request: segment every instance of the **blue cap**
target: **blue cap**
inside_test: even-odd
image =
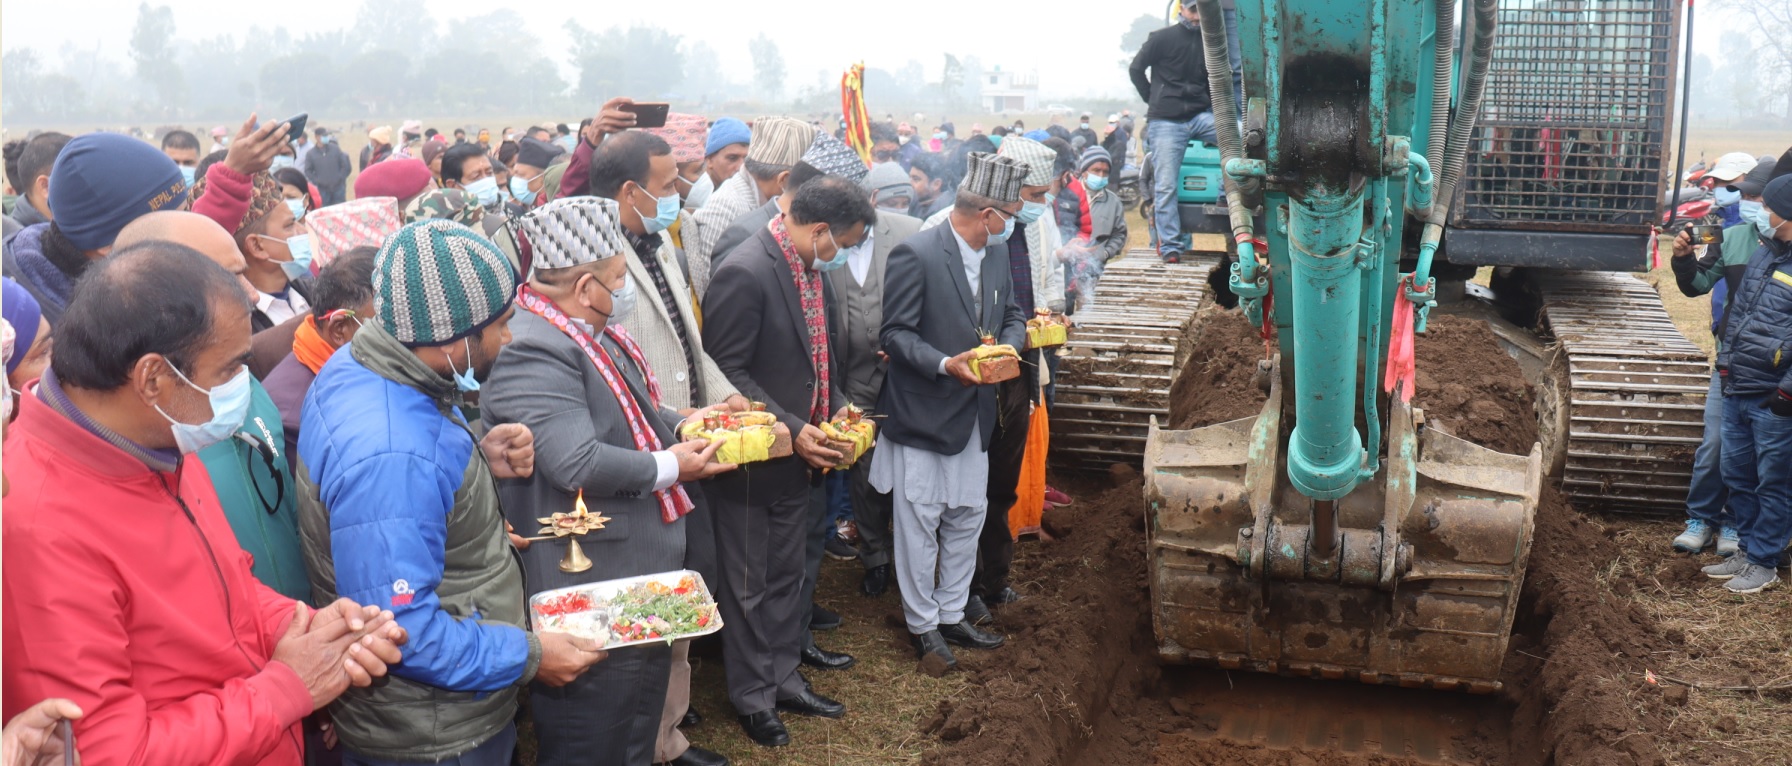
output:
[[[1023,137],[1042,143],[1052,137],[1049,133],[1042,129],[1036,129],[1025,133],[1024,132]]]
[[[705,156],[711,156],[732,144],[749,144],[751,136],[751,130],[745,123],[738,119],[730,117],[724,117],[717,120],[709,128],[705,149]]]
[[[179,208],[188,197],[188,186],[178,167],[167,155],[145,142],[121,134],[91,133],[76,137],[67,144],[52,167],[48,201],[58,229],[81,251],[93,251],[110,246],[124,227],[138,217],[151,212]]]

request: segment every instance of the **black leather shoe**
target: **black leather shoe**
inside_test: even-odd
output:
[[[757,744],[768,747],[778,747],[787,746],[790,742],[788,731],[775,709],[752,714],[739,716],[740,723],[746,735]]]
[[[692,746],[687,749],[684,755],[668,762],[668,766],[730,766],[729,758],[717,753]]]
[[[838,613],[816,604],[812,604],[811,618],[809,628],[815,631],[829,631],[839,628],[842,623],[842,618]]]
[[[1002,606],[1020,601],[1023,597],[1010,587],[1005,587],[985,601],[988,606],[997,607]]]
[[[856,659],[848,654],[831,652],[812,645],[802,651],[801,660],[802,664],[824,670],[843,670],[851,667],[856,664]]]
[[[779,711],[808,716],[838,719],[845,715],[846,709],[843,704],[820,695],[812,690],[807,689],[795,697],[777,701],[775,708]]]
[[[911,634],[911,643],[915,646],[918,659],[923,659],[930,655],[937,655],[943,662],[947,670],[957,666],[957,661],[939,630],[934,630],[923,634]]]
[[[982,625],[992,623],[994,618],[980,596],[970,595],[963,610],[963,623],[973,625]]]
[[[870,597],[878,597],[887,592],[888,584],[893,565],[885,564],[872,567],[866,570],[861,585],[861,594]]]
[[[695,707],[688,707],[686,712],[678,725],[679,728],[693,728],[699,726],[702,722],[703,718]]]
[[[938,631],[947,643],[958,646],[979,649],[994,649],[1002,646],[1006,642],[1002,636],[981,630],[967,621],[951,625],[940,625]]]

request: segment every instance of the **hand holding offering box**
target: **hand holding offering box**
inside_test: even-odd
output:
[[[848,404],[838,418],[821,424],[820,428],[827,437],[829,446],[845,456],[836,468],[848,468],[861,458],[875,444],[875,425],[864,417],[863,411],[855,405]]]
[[[1018,378],[1020,370],[1020,360],[1017,351],[1010,345],[1002,344],[998,345],[994,336],[986,333],[982,337],[982,345],[974,349],[972,357],[969,361],[970,368],[984,384],[996,383]]]
[[[788,428],[777,421],[775,416],[763,410],[763,405],[756,405],[758,409],[737,413],[710,411],[699,420],[686,423],[679,434],[684,438],[723,442],[715,455],[715,460],[722,463],[739,464],[764,461],[788,456],[794,453]]]
[[[1028,344],[1030,348],[1045,348],[1065,345],[1068,338],[1068,328],[1065,322],[1053,315],[1049,309],[1042,308],[1037,310],[1035,317],[1027,322]]]

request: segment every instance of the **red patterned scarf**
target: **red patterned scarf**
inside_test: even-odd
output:
[[[648,421],[647,417],[628,390],[624,379],[607,351],[580,327],[574,323],[554,304],[525,284],[519,288],[518,301],[525,309],[541,317],[574,340],[594,365],[621,407],[637,450],[648,452],[660,451],[663,446]],[[602,331],[621,347],[642,373],[647,385],[651,404],[657,409],[661,406],[661,394],[656,378],[645,362],[640,348],[626,331],[616,326],[608,326]],[[671,524],[693,510],[693,503],[681,484],[674,484],[667,489],[654,492],[664,521]]]
[[[809,422],[817,426],[826,420],[829,414],[827,410],[831,397],[829,372],[831,363],[826,321],[826,309],[821,275],[805,265],[795,249],[785,223],[785,216],[781,214],[768,223],[768,228],[779,246],[793,275],[809,337],[811,358],[815,368],[816,383],[814,387]]]

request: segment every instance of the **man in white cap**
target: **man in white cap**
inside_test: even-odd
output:
[[[482,410],[489,424],[520,423],[536,436],[538,451],[533,474],[499,489],[508,523],[520,530],[534,528],[537,519],[572,509],[576,496],[626,534],[592,534],[578,540],[594,565],[580,573],[566,573],[559,566],[569,542],[536,541],[521,552],[528,595],[565,587],[684,568],[688,513],[706,513],[702,493],[682,486],[734,469],[711,461],[719,443],[681,442],[676,432],[684,417],[664,402],[656,376],[633,339],[618,323],[636,311],[638,293],[627,269],[628,246],[615,201],[594,196],[556,200],[518,219],[534,251],[530,280],[519,289],[511,343],[503,348],[483,389]],[[653,763],[672,659],[672,647],[660,643],[619,652],[564,688],[534,685],[531,700],[539,764]]]
[[[1758,164],[1757,158],[1745,152],[1731,152],[1721,156],[1713,167],[1700,180],[1700,186],[1711,190],[1717,207],[1726,227],[1742,223],[1740,211],[1741,192],[1734,186]]]
[[[947,644],[982,649],[1001,647],[1004,638],[981,630],[964,617],[989,498],[990,447],[998,420],[997,392],[970,367],[970,359],[986,330],[1001,343],[1024,349],[1026,320],[1016,304],[1005,244],[1014,232],[1027,166],[1013,158],[974,152],[948,224],[923,231],[891,251],[885,273],[881,342],[890,363],[878,406],[885,419],[869,470],[872,487],[893,495],[895,562],[907,626],[920,658],[944,669],[958,664]]]

